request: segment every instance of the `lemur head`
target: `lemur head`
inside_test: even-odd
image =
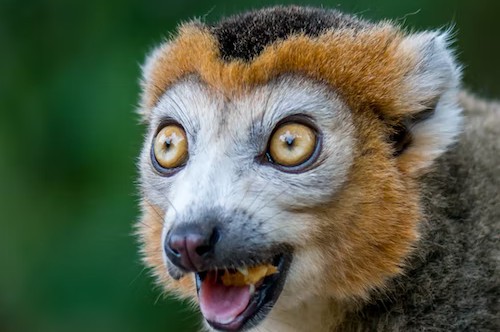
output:
[[[367,299],[373,290],[382,289],[388,280],[401,272],[418,239],[418,226],[422,217],[419,202],[419,179],[452,142],[460,128],[460,111],[456,98],[461,74],[447,45],[447,34],[440,32],[407,33],[387,22],[373,24],[335,11],[296,7],[275,7],[228,18],[214,25],[208,25],[197,21],[181,25],[177,35],[154,50],[144,66],[142,102],[140,112],[148,127],[140,162],[143,215],[137,226],[145,262],[168,291],[195,300],[209,325],[216,329],[232,331],[243,330],[259,324],[275,306],[284,310],[311,298],[326,297],[348,302]],[[272,269],[252,280],[247,271]],[[245,281],[230,283],[231,278]]]

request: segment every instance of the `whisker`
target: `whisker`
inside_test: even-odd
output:
[[[253,205],[262,195],[265,191],[266,187],[265,187],[261,189],[255,197],[248,207],[249,212],[253,206]],[[268,183],[270,182],[266,183],[266,186],[270,184]],[[255,212],[257,210],[256,208]]]
[[[153,211],[156,214],[157,218],[154,218],[154,221],[158,223],[159,225],[163,226],[163,217],[158,210],[158,208],[154,205],[149,202],[150,201],[145,200],[145,202]]]
[[[283,193],[287,191],[288,188],[286,188],[284,189],[272,197],[272,199],[267,200],[265,205],[262,206],[258,208],[258,210],[262,210],[266,207],[277,198],[283,194]]]
[[[128,286],[131,287],[142,275],[147,268],[145,267],[143,267],[136,277],[130,282]]]
[[[153,229],[152,225],[149,224],[144,222],[143,220],[139,220],[138,223],[150,229]]]
[[[155,306],[157,305],[160,299],[163,295],[161,292],[156,298],[156,299],[153,304]]]

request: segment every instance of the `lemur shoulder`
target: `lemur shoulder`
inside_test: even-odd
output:
[[[213,25],[194,20],[180,26],[176,35],[157,47],[149,56],[143,69],[140,113],[148,128],[139,164],[142,216],[136,227],[144,261],[166,292],[191,300],[201,312],[207,330],[236,331],[499,331],[500,104],[482,101],[461,88],[461,67],[457,64],[446,31],[407,32],[390,22],[373,23],[333,10],[293,6],[262,9],[228,17]]]

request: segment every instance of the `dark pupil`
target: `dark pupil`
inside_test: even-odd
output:
[[[295,139],[294,135],[293,135],[289,134],[291,135],[286,135],[285,140],[285,142],[290,149],[294,144]]]
[[[167,138],[165,141],[165,146],[167,150],[172,146],[172,142],[171,138]]]

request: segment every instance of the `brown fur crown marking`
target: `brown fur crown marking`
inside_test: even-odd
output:
[[[227,62],[222,59],[217,41],[207,28],[198,24],[189,24],[181,27],[178,37],[159,52],[155,58],[144,88],[143,102],[146,109],[152,109],[163,93],[175,82],[190,74],[198,75],[207,84],[229,96],[238,94],[256,85],[263,84],[285,73],[298,73],[319,81],[325,81],[335,88],[353,110],[360,109],[362,105],[374,107],[383,112],[390,110],[391,114],[386,114],[389,119],[416,107],[405,99],[405,76],[415,65],[415,57],[410,54],[404,54],[398,47],[404,36],[400,31],[387,24],[378,25],[358,31],[328,31],[317,37],[308,37],[303,34],[291,36],[287,39],[274,43],[267,47],[251,63],[238,60]]]

